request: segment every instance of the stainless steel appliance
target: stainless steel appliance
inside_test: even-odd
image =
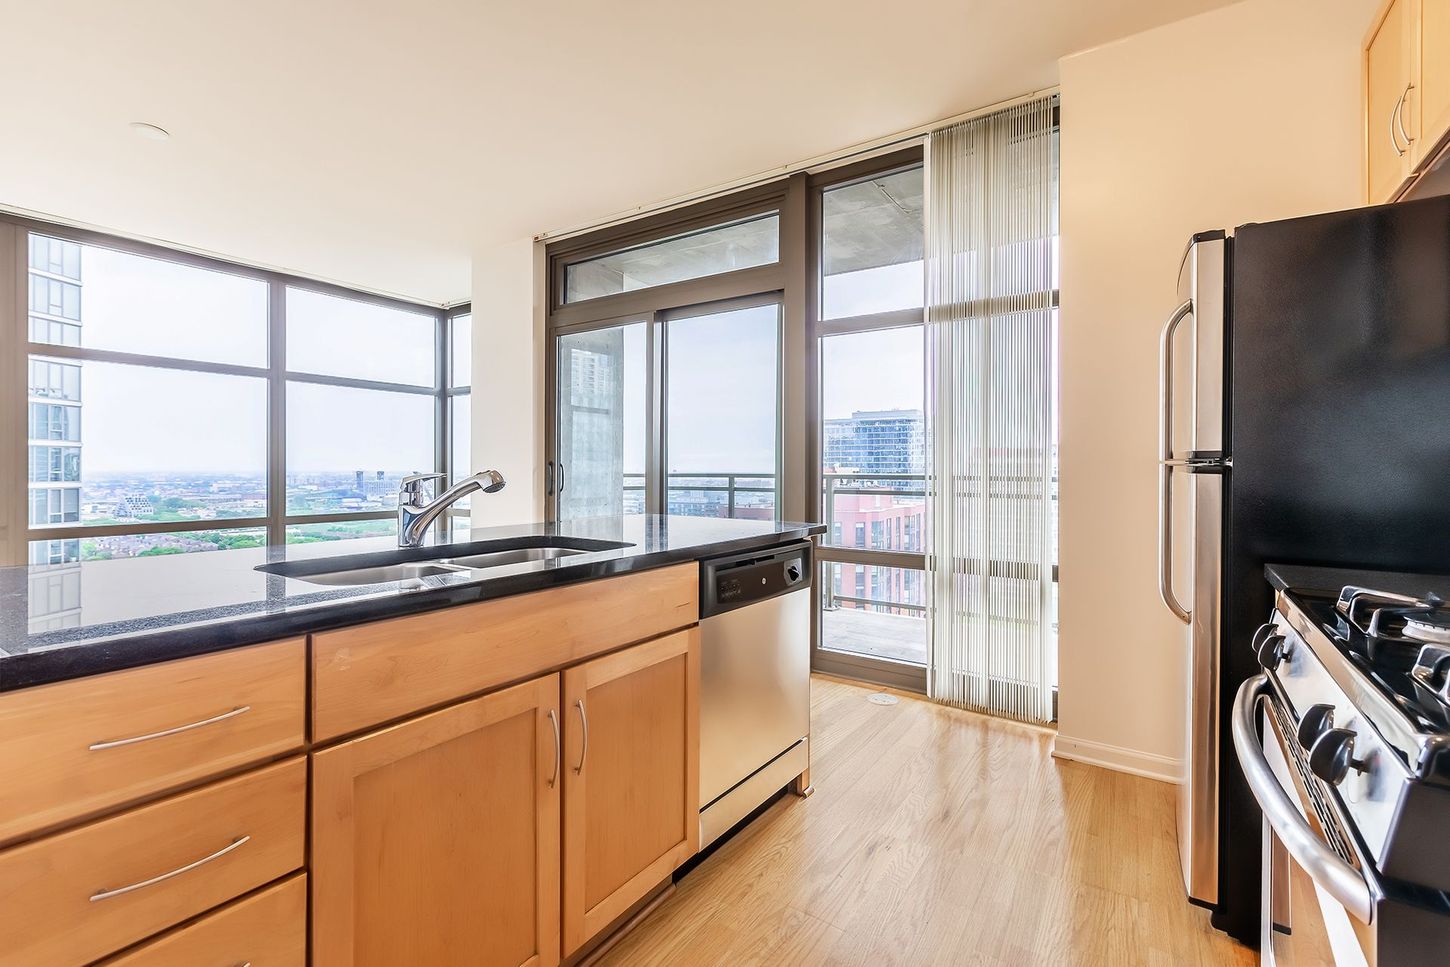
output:
[[[1188,897],[1209,906],[1218,900],[1219,777],[1218,772],[1218,656],[1220,643],[1224,473],[1231,464],[1224,447],[1225,401],[1225,232],[1194,235],[1181,262],[1178,293],[1181,301],[1164,328],[1160,341],[1159,544],[1159,593],[1165,605],[1184,625],[1185,680],[1190,684],[1184,722],[1183,773],[1178,791],[1177,825],[1181,868]]]
[[[1450,199],[1440,198],[1266,223],[1194,236],[1181,263],[1177,305],[1162,336],[1161,591],[1168,608],[1184,622],[1180,647],[1186,665],[1184,775],[1179,826],[1186,890],[1211,911],[1214,925],[1251,945],[1260,940],[1262,814],[1232,750],[1230,712],[1239,686],[1260,671],[1246,646],[1274,602],[1262,568],[1271,561],[1428,573],[1449,571],[1450,501],[1443,496],[1450,471],[1450,435],[1434,429],[1450,425]]]
[[[700,800],[701,847],[707,846],[809,769],[810,588],[812,577],[811,543],[799,542],[780,548],[715,558],[701,562]]]
[[[1445,963],[1450,953],[1450,685],[1450,614],[1439,595],[1450,595],[1450,578],[1274,566],[1269,571],[1279,587],[1272,617],[1255,635],[1251,646],[1262,672],[1241,685],[1232,712],[1233,742],[1246,779],[1264,817],[1261,948],[1263,963],[1331,962],[1337,964],[1429,965]],[[1339,595],[1313,589],[1342,583]]]

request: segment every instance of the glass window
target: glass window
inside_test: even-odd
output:
[[[290,372],[309,373],[422,386],[435,386],[436,315],[343,298],[305,289],[287,288],[287,368]]]
[[[856,547],[923,552],[925,441],[923,415],[924,396],[923,331],[919,325],[831,336],[821,338],[823,514],[833,525],[832,537],[843,529],[854,533]]]
[[[822,318],[835,319],[895,310],[918,308],[924,306],[924,275],[923,168],[915,168],[827,190],[822,195]]]
[[[32,446],[32,474],[43,464],[48,480],[79,481],[81,486],[65,490],[74,497],[57,519],[53,505],[37,523],[123,524],[141,522],[264,517],[266,494],[266,384],[263,378],[212,374],[88,361],[62,368],[84,370],[85,395],[82,404],[31,403],[31,440],[81,440],[81,414],[84,409],[85,431],[82,448]],[[32,364],[30,373],[50,377],[53,367]],[[34,495],[55,492],[37,488]]]
[[[287,389],[287,514],[310,514],[378,511],[396,508],[400,479],[409,474],[433,471],[435,396],[296,382],[290,382]]]
[[[773,304],[674,319],[668,323],[667,340],[666,464],[668,473],[667,506],[670,514],[771,520],[776,514],[776,471],[779,442],[779,306]]]
[[[471,349],[472,343],[471,314],[463,314],[451,318],[451,363],[450,386],[457,387],[469,386],[471,381]]]
[[[925,573],[915,569],[847,563],[824,563],[821,629],[821,647],[834,651],[920,664],[926,661]],[[854,588],[849,600],[841,595],[841,587]]]
[[[84,561],[163,556],[211,551],[258,548],[266,545],[265,528],[253,527],[131,535],[100,535],[79,539],[80,560]]]
[[[773,213],[739,222],[718,226],[616,252],[568,265],[565,270],[564,302],[571,303],[629,291],[705,277],[731,271],[779,262],[779,215]]]
[[[557,345],[558,387],[557,410],[558,472],[563,477],[557,494],[558,518],[563,519],[642,512],[646,430],[646,328],[643,322],[559,336]]]
[[[471,398],[469,394],[460,394],[451,398],[449,402],[451,410],[451,451],[450,462],[453,469],[453,483],[463,478],[480,468],[473,468],[471,464],[470,425]],[[457,506],[468,506],[467,498]]]
[[[286,529],[286,544],[296,544],[395,536],[397,527],[396,517],[295,525],[289,525]]]
[[[32,319],[32,340],[157,356],[259,366],[267,365],[267,285],[264,281],[151,257],[32,235],[30,285],[32,313],[43,313],[76,323],[57,330],[49,321]],[[38,273],[54,272],[58,264],[69,282]]]

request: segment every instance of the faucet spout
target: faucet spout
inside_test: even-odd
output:
[[[475,491],[494,493],[504,488],[506,481],[497,470],[487,470],[464,478],[430,501],[422,502],[420,486],[423,480],[441,475],[421,475],[404,479],[400,492],[398,510],[399,515],[398,542],[400,547],[421,547],[428,527],[452,505]]]

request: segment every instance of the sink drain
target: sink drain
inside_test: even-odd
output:
[[[868,701],[874,704],[884,706],[893,706],[899,703],[899,697],[886,693],[879,692],[868,695]]]

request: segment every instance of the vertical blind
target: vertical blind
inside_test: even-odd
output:
[[[1056,640],[1052,625],[1054,538],[1055,392],[1057,184],[1056,95],[936,131],[929,136],[926,261],[927,426],[929,445],[927,560],[930,586],[928,691],[940,701],[1022,720],[1044,722],[1052,719]]]

